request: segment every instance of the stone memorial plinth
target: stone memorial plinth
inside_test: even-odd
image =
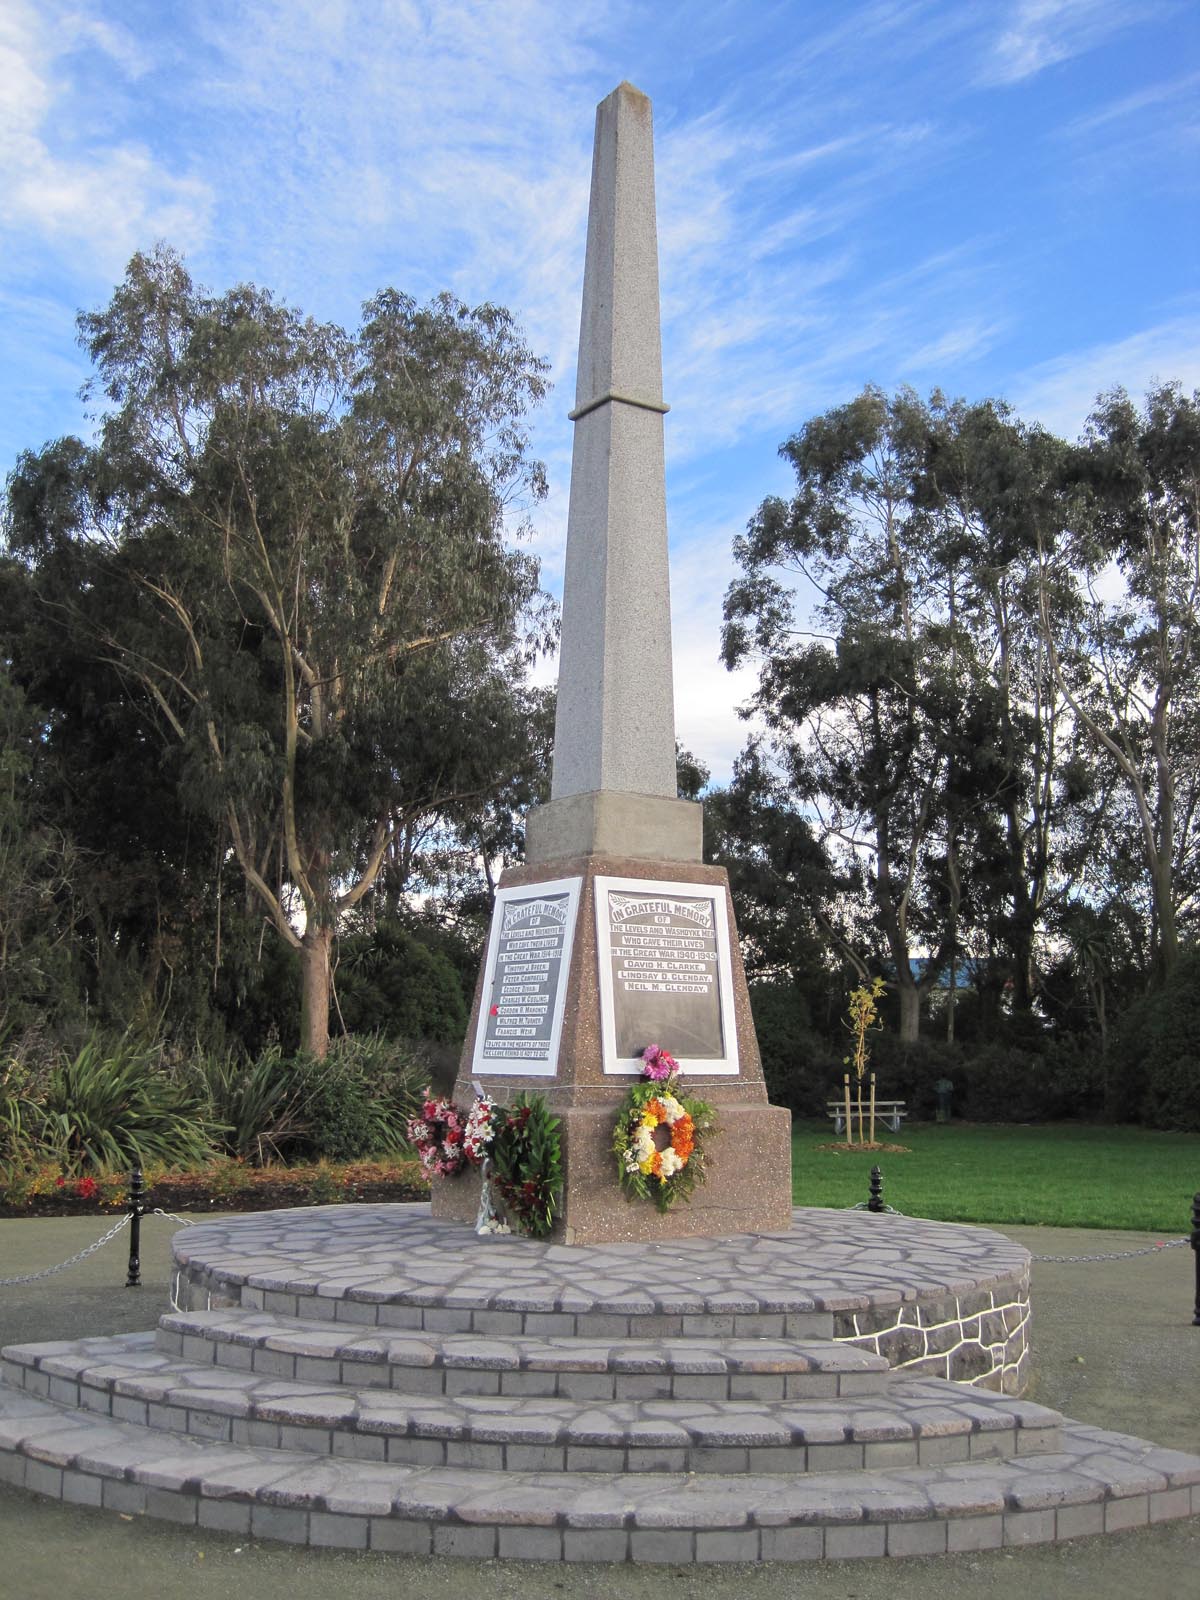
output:
[[[565,1175],[560,1238],[570,1244],[788,1230],[791,1216],[790,1116],[767,1102],[725,872],[702,863],[702,807],[677,798],[664,462],[664,437],[651,110],[646,96],[624,83],[598,107],[580,338],[552,798],[528,817],[526,863],[503,876],[454,1098],[468,1105],[479,1085],[503,1103],[525,1088],[538,1091],[562,1121]],[[715,1105],[719,1127],[705,1145],[706,1182],[666,1215],[622,1195],[611,1146],[619,1107],[650,1043],[668,1050],[682,1065],[682,1091]],[[434,1215],[463,1222],[475,1218],[480,1180],[472,1173],[434,1183]]]

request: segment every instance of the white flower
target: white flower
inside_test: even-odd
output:
[[[685,1113],[684,1108],[679,1101],[672,1096],[666,1095],[659,1097],[664,1113],[664,1117],[667,1123],[673,1126]]]
[[[660,1154],[660,1171],[662,1177],[667,1178],[682,1169],[684,1163],[672,1148],[666,1148]]]

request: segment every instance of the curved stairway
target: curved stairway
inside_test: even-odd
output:
[[[614,1324],[612,1310],[577,1309],[560,1332],[545,1298],[521,1312],[471,1304],[453,1288],[399,1290],[372,1300],[343,1253],[336,1269],[359,1279],[357,1287],[308,1286],[306,1317],[253,1302],[296,1291],[276,1255],[262,1259],[262,1219],[249,1220],[259,1273],[192,1248],[198,1229],[176,1251],[191,1290],[201,1283],[207,1308],[168,1311],[153,1333],[8,1348],[0,1396],[0,1478],[69,1501],[290,1542],[396,1551],[559,1560],[717,1561],[923,1554],[1079,1537],[1200,1511],[1200,1459],[1066,1421],[1055,1411],[996,1391],[891,1367],[884,1356],[834,1336],[829,1312],[804,1312],[829,1332],[713,1332],[670,1332],[654,1304]],[[420,1307],[418,1328],[381,1324],[382,1305]],[[547,1283],[555,1276],[552,1251],[541,1253]],[[299,1214],[310,1240],[314,1213]]]

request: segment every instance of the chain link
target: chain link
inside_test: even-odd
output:
[[[0,1287],[15,1286],[37,1282],[55,1275],[85,1260],[118,1235],[133,1220],[127,1211],[104,1235],[64,1262],[31,1274],[0,1278]],[[157,1207],[150,1211],[144,1212],[142,1217],[157,1216],[189,1227],[194,1219],[185,1218]]]
[[[132,1217],[127,1213],[99,1239],[64,1262],[32,1274],[0,1278],[0,1287],[26,1284],[35,1282],[51,1277],[86,1259],[110,1241],[130,1223]]]
[[[1132,1250],[1088,1255],[1069,1255],[1065,1256],[1033,1255],[1032,1260],[1036,1262],[1065,1264],[1128,1259],[1158,1253],[1162,1251],[1187,1245],[1192,1241],[1186,1236],[1180,1238]]]

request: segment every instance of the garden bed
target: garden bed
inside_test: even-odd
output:
[[[417,1160],[395,1158],[342,1164],[323,1163],[286,1167],[277,1164],[259,1169],[237,1161],[221,1162],[197,1171],[171,1172],[149,1169],[144,1205],[169,1211],[254,1211],[340,1203],[421,1201],[429,1198],[429,1184]],[[128,1174],[78,1178],[45,1169],[13,1179],[0,1193],[0,1216],[10,1218],[112,1214],[128,1208]]]

